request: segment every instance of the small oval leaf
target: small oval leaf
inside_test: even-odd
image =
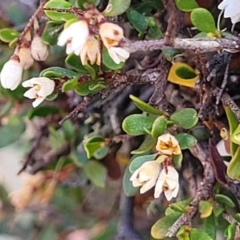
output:
[[[142,135],[146,134],[146,130],[151,131],[152,125],[154,121],[153,119],[147,116],[140,114],[134,114],[126,117],[123,122],[122,125],[123,130],[130,135],[135,136]]]
[[[170,121],[171,119],[174,123],[175,124],[180,126],[185,129],[190,129],[196,125],[198,121],[197,111],[195,109],[191,108],[185,108],[173,113],[170,117]]]
[[[194,26],[199,30],[203,32],[209,33],[213,33],[217,31],[215,21],[211,13],[207,9],[203,8],[195,8],[191,13],[191,20]],[[203,20],[204,18],[204,22]]]
[[[157,109],[146,103],[140,99],[134,96],[135,95],[131,95],[129,96],[134,103],[138,108],[144,112],[156,115],[162,115],[163,113],[163,112]]]
[[[180,148],[183,150],[187,149],[194,146],[197,142],[196,138],[189,134],[185,133],[180,133],[176,135],[175,134],[175,138],[178,140]]]
[[[131,3],[131,0],[125,0],[123,5],[123,3],[122,0],[109,0],[108,4],[106,8],[103,13],[106,17],[112,17],[120,15],[124,13],[129,7]]]

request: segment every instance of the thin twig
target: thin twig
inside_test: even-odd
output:
[[[92,101],[91,100],[94,98],[92,97],[85,97],[83,101],[71,112],[66,116],[59,122],[59,125],[61,125],[67,120],[74,117],[85,108],[88,103]]]
[[[34,13],[28,22],[28,23],[19,37],[19,41],[21,41],[25,36],[31,27],[33,26],[34,22],[34,21],[43,10],[43,7],[48,0],[44,0],[40,2],[39,6]]]
[[[33,167],[30,172],[31,174],[35,174],[38,171],[43,168],[50,163],[55,160],[58,160],[61,156],[65,156],[65,155],[69,154],[70,150],[70,142],[64,144],[64,145],[59,148],[55,149],[51,149],[50,151],[43,155],[43,157],[39,160],[38,161]]]
[[[131,53],[133,53],[139,51],[150,51],[162,49],[177,48],[181,49],[192,50],[203,53],[210,52],[220,51],[224,50],[232,52],[239,52],[240,50],[240,40],[236,39],[220,38],[212,38],[214,39],[206,38],[193,38],[195,39],[188,38],[182,39],[184,38],[174,38],[171,45],[167,44],[166,44],[164,39],[155,40],[137,41],[127,41],[120,44],[120,46],[124,48]]]

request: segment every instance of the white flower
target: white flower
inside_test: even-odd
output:
[[[131,182],[132,180],[132,185],[135,187],[142,186],[140,190],[141,195],[143,193],[144,193],[150,189],[155,185],[159,175],[161,168],[160,164],[155,161],[147,161],[139,168],[134,172],[130,179]]]
[[[235,24],[240,21],[240,1],[238,0],[223,0],[218,6],[219,9],[223,11],[224,11],[224,18],[231,18],[232,25],[233,24]]]
[[[69,27],[68,27],[62,31],[58,38],[58,45],[61,46],[67,45],[67,49],[66,53],[69,54],[74,53],[77,55],[79,55],[83,48],[89,36],[89,32],[88,23],[85,21],[83,20],[72,23]]]
[[[116,64],[119,64],[121,62],[125,62],[127,58],[128,59],[130,54],[129,53],[129,52],[124,49],[120,47],[109,47],[108,50],[109,55]]]
[[[117,47],[122,39],[124,38],[123,33],[123,29],[119,26],[115,24],[111,23],[105,23],[101,24],[99,29],[99,33],[104,45],[107,49],[110,57],[111,57],[116,64],[118,64],[121,62],[125,62],[128,57],[129,59],[129,55],[130,55],[128,51],[120,47]]]
[[[24,46],[19,49],[18,54],[20,60],[20,64],[21,64],[24,70],[26,70],[30,68],[33,64],[34,62],[34,58],[33,60],[30,47],[31,46],[27,47]]]
[[[93,37],[89,37],[80,54],[81,61],[83,65],[86,65],[88,60],[89,60],[91,64],[94,64],[96,62],[97,65],[100,65],[101,61],[100,47],[99,44],[98,40],[97,40]]]
[[[31,87],[28,91],[24,93],[24,96],[30,99],[37,99],[32,103],[33,107],[37,107],[44,99],[54,91],[55,83],[54,81],[48,78],[44,77],[40,77],[38,78],[33,78],[26,81],[22,83],[22,86],[25,87]]]
[[[21,82],[23,69],[19,61],[19,60],[13,58],[11,59],[5,63],[2,69],[0,77],[1,83],[3,88],[13,90],[15,90]]]
[[[168,166],[167,169],[162,169],[162,170],[156,184],[155,188],[154,197],[157,198],[159,197],[162,192],[164,192],[166,199],[169,201],[177,196],[179,189],[179,177],[178,173],[173,166]]]
[[[48,48],[48,46],[42,42],[41,37],[37,34],[36,34],[33,39],[31,43],[31,54],[34,59],[38,61],[43,61],[47,58],[49,53]]]
[[[177,155],[181,154],[181,150],[178,142],[176,138],[170,134],[168,133],[166,134],[164,134],[158,137],[158,141],[156,146],[156,150],[163,154],[168,155]]]

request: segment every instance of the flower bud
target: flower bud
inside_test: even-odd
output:
[[[15,90],[21,82],[23,69],[19,61],[20,60],[13,57],[8,61],[5,63],[2,69],[0,77],[1,83],[3,88],[13,90]]]
[[[31,43],[31,53],[33,58],[38,61],[42,61],[46,60],[46,57],[47,59],[49,53],[47,45],[43,43],[40,36],[38,35],[40,34],[36,34],[33,39]]]
[[[30,47],[24,46],[20,48],[18,52],[19,60],[20,58],[20,63],[24,70],[26,70],[30,68],[33,64],[34,63],[34,59],[32,57]]]

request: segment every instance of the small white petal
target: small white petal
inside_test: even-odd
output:
[[[164,192],[165,196],[167,200],[168,201],[169,201],[173,198],[173,194],[172,190],[167,190],[165,191]]]
[[[238,0],[223,0],[218,6],[219,9],[224,10],[224,18],[231,18],[231,22],[234,24],[240,21],[240,1]]]
[[[179,190],[179,182],[176,187],[172,192],[172,197],[174,197],[174,199],[177,195]]]
[[[33,58],[38,61],[42,61],[46,60],[46,57],[47,59],[49,53],[47,45],[43,43],[40,36],[39,35],[35,35],[33,39],[31,45],[31,53]]]
[[[165,180],[166,175],[165,170],[162,170],[157,181],[155,186],[154,197],[157,198],[159,197],[163,190],[163,187]]]
[[[108,50],[109,55],[116,64],[120,64],[118,63],[123,62],[130,56],[129,51],[128,53],[125,49],[118,47],[110,47]]]
[[[36,91],[34,88],[30,88],[29,90],[24,93],[24,97],[26,97],[30,99],[35,99],[36,97],[37,92]]]
[[[68,28],[67,28],[63,30],[60,34],[58,38],[57,46],[58,44],[58,46],[62,46],[66,45],[69,40],[71,40],[72,36],[72,33],[70,29]]]
[[[235,24],[240,21],[240,13],[236,15],[237,16],[231,17],[231,19],[232,24]]]
[[[230,0],[224,0],[218,5],[218,9],[222,10],[226,8],[226,6],[230,3],[228,1]]]
[[[44,100],[45,99],[40,97],[38,98],[34,101],[33,101],[32,105],[34,108],[41,104]]]
[[[68,55],[73,53],[73,51],[72,47],[71,42],[68,42],[66,45],[66,54]]]
[[[141,195],[142,194],[146,192],[152,188],[156,183],[156,178],[151,178],[144,184],[143,184],[140,190]]]

